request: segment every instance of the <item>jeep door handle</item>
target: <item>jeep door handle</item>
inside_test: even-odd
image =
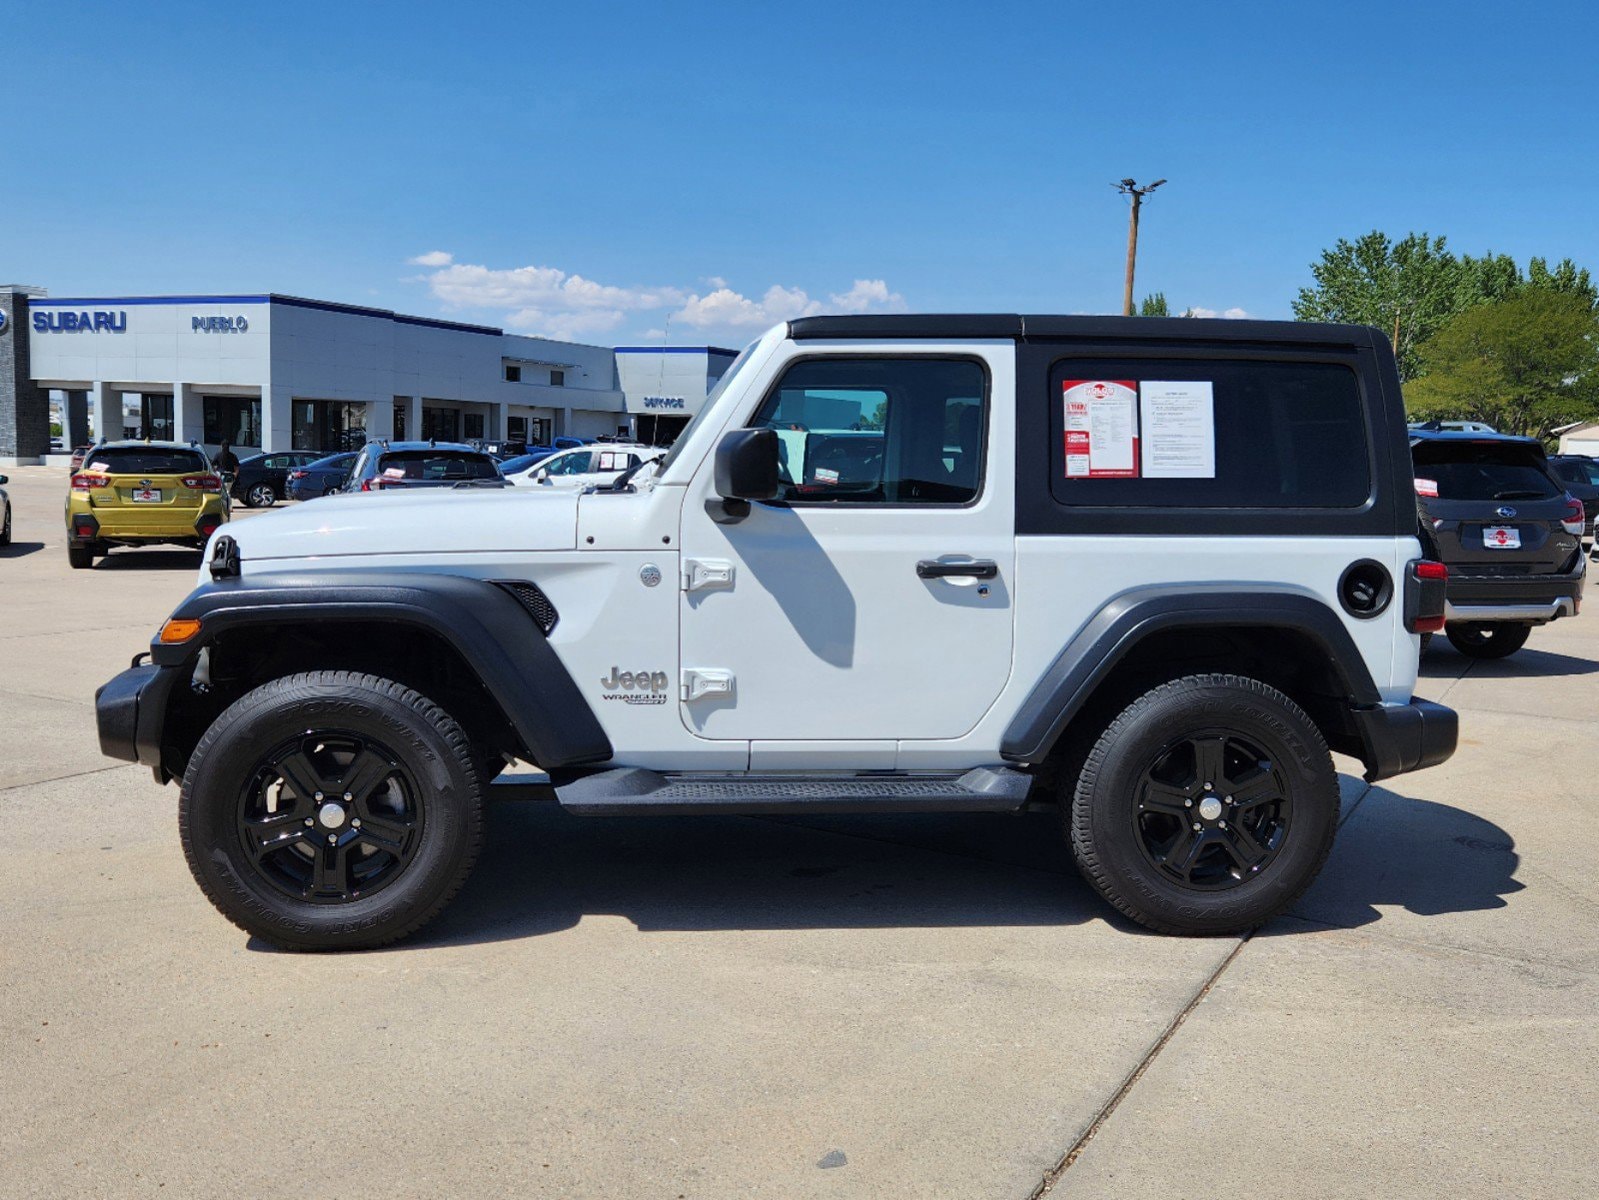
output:
[[[919,578],[926,579],[957,577],[969,577],[981,579],[992,579],[998,576],[998,564],[991,560],[961,561],[950,562],[931,560],[919,560],[916,566],[916,573]]]

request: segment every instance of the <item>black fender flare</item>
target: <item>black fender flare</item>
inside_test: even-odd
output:
[[[421,572],[343,572],[324,574],[255,574],[203,584],[178,605],[171,618],[200,620],[199,634],[177,645],[152,641],[152,663],[161,668],[188,668],[220,634],[252,627],[377,621],[413,626],[438,636],[459,654],[501,710],[529,758],[545,770],[608,761],[613,752],[609,739],[535,618],[507,588],[481,578]],[[145,742],[153,734],[140,719],[139,740]]]
[[[1082,706],[1136,644],[1153,634],[1178,629],[1233,626],[1283,628],[1307,635],[1323,651],[1344,688],[1352,709],[1381,705],[1381,696],[1359,651],[1339,616],[1322,600],[1296,589],[1266,585],[1192,585],[1139,588],[1116,596],[1099,609],[1068,642],[1034,686],[1005,729],[1000,754],[1009,761],[1035,763],[1045,758]]]

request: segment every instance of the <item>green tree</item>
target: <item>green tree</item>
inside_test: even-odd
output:
[[[1169,308],[1167,300],[1163,292],[1156,292],[1147,296],[1142,300],[1138,314],[1143,317],[1168,317],[1172,315]]]
[[[1342,238],[1311,267],[1315,285],[1301,289],[1292,307],[1298,320],[1343,322],[1372,325],[1384,330],[1393,342],[1402,380],[1414,379],[1420,368],[1415,348],[1461,308],[1465,273],[1461,261],[1447,249],[1445,238],[1413,233],[1396,243],[1380,231],[1373,231],[1352,242]]]
[[[1599,417],[1599,313],[1581,289],[1521,285],[1506,299],[1473,305],[1453,317],[1418,350],[1418,360],[1423,374],[1405,387],[1407,406],[1413,419],[1472,419],[1486,421],[1501,431],[1548,438],[1556,426]]]

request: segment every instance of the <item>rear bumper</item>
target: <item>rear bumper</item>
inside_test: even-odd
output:
[[[1451,573],[1446,584],[1446,621],[1477,622],[1500,621],[1543,623],[1563,617],[1576,615],[1583,592],[1586,571],[1583,559],[1579,555],[1577,569],[1570,574],[1496,577]]]
[[[1353,710],[1353,717],[1365,751],[1366,780],[1374,781],[1436,765],[1452,756],[1458,740],[1458,718],[1455,711],[1434,702],[1413,698],[1409,704],[1376,706]]]
[[[169,697],[178,673],[177,669],[146,664],[134,666],[120,673],[97,690],[95,701],[97,729],[102,753],[109,757],[156,767],[160,766],[161,736]]]

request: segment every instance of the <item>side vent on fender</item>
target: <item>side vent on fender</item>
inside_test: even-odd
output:
[[[498,580],[493,582],[513,595],[530,615],[541,631],[547,636],[557,624],[559,617],[556,609],[542,591],[533,583],[526,581],[508,581]]]

